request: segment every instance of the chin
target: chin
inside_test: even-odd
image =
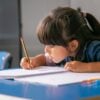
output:
[[[54,64],[55,63],[58,63],[62,61],[63,60],[59,60],[53,59]]]

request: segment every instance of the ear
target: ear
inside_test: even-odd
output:
[[[71,40],[73,41],[69,42],[68,49],[69,47],[70,52],[75,52],[77,49],[79,45],[79,42],[76,40]]]

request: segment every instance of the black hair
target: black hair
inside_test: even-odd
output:
[[[96,18],[91,14],[90,13],[86,13],[86,18],[89,24],[92,29],[93,35],[98,37],[99,36],[100,38],[100,24]]]
[[[85,17],[84,17],[82,13],[76,10],[69,7],[59,7],[54,9],[53,9],[48,16],[45,17],[41,22],[37,28],[37,34],[40,41],[42,43],[46,45],[56,45],[67,46],[69,42],[75,39],[76,40],[79,42],[79,46],[78,51],[81,51],[81,49],[85,44],[88,41],[98,39],[100,40],[100,38],[97,37],[100,36],[100,25],[99,23],[94,16],[88,13],[87,13]],[[77,53],[77,55],[76,59],[78,59],[78,56],[82,55],[79,53]],[[90,28],[89,26],[90,24]]]

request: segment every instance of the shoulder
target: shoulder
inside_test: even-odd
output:
[[[88,43],[87,42],[86,50],[88,57],[90,57],[93,61],[94,57],[96,60],[99,56],[100,59],[100,41],[99,40],[96,40],[92,41]]]
[[[99,40],[95,40],[93,41],[89,41],[91,42],[87,43],[87,47],[85,48],[88,48],[89,51],[94,51],[99,48],[100,48],[100,41]]]

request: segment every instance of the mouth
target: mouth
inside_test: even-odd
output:
[[[56,63],[60,62],[59,61],[53,57],[51,57],[52,61]]]
[[[49,58],[49,59],[53,59],[53,58],[49,53],[45,53],[45,56]]]

